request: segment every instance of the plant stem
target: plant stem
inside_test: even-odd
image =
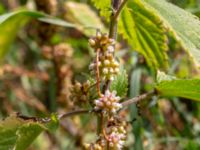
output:
[[[117,20],[121,12],[128,0],[123,0],[123,1],[116,12],[114,16],[114,19]]]
[[[147,93],[140,95],[126,101],[121,103],[123,106],[123,107],[131,105],[131,104],[136,103],[145,99],[147,99],[151,97],[156,94],[156,91],[154,90],[152,91],[151,91]]]
[[[123,0],[122,4],[121,1],[122,0],[113,0],[112,2],[112,6],[113,10],[111,15],[110,18],[110,24],[109,33],[109,37],[115,39],[116,41],[117,37],[117,29],[118,21],[118,17],[123,8],[128,0]]]
[[[96,86],[97,88],[98,96],[101,97],[100,84],[100,78],[99,65],[99,55],[100,49],[97,49],[96,56],[96,78],[97,82]]]
[[[104,128],[104,117],[102,112],[98,111],[91,109],[93,110],[85,110],[81,109],[83,110],[76,110],[62,114],[59,114],[58,117],[59,120],[62,119],[76,115],[82,114],[93,113],[91,112],[97,113],[101,115],[100,118],[101,119],[100,128],[101,133],[105,134],[102,132],[105,131]],[[147,99],[153,96],[154,95],[156,95],[156,90],[152,90],[154,91],[151,91],[147,93],[143,94],[133,98],[121,103],[123,107],[129,106],[130,105],[134,103],[136,103],[145,99]],[[25,116],[18,113],[17,116],[18,117],[25,120],[32,120],[37,122],[38,121],[43,123],[47,123],[51,121],[51,118],[45,118],[47,119],[42,118],[32,117]]]
[[[64,118],[76,115],[82,114],[89,113],[93,112],[93,110],[77,110],[63,114],[58,115],[58,118],[59,120]]]
[[[116,10],[118,10],[119,6],[120,6],[121,0],[112,0],[112,8]]]
[[[118,17],[121,11],[127,0],[124,0],[121,4],[121,0],[112,0],[112,6],[113,10],[111,15],[110,18],[110,23],[109,34],[109,38],[111,38],[115,40],[117,39],[117,31],[118,21]],[[105,117],[102,112],[101,114],[102,115],[98,117],[99,122],[100,121],[98,125],[98,131],[100,131],[99,135],[102,134],[106,140],[107,138],[105,127]],[[104,85],[103,88],[103,92],[104,94],[107,89],[108,91],[111,82],[110,80],[107,80]],[[111,149],[110,148],[109,145],[109,141],[107,140],[108,144],[107,142],[107,150]],[[98,79],[97,82],[98,84]]]
[[[115,39],[117,38],[117,18],[116,20],[115,15],[119,7],[121,0],[112,0],[112,9],[113,9],[112,13],[110,17],[110,24],[109,33],[109,37]]]
[[[113,10],[111,15],[110,18],[110,23],[109,34],[109,38],[115,39],[115,40],[117,39],[117,35],[118,17],[123,8],[128,0],[123,0],[121,3],[121,0],[113,0],[112,2],[112,6]],[[103,91],[104,89],[104,92],[108,89],[111,82],[109,79],[104,86]]]

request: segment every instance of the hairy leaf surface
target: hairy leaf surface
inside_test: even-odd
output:
[[[120,73],[115,77],[110,86],[110,90],[112,91],[116,91],[118,96],[123,97],[125,97],[127,95],[128,85],[128,79],[127,74],[125,68],[124,70],[122,66],[120,69]]]
[[[145,0],[151,7],[155,9],[157,14],[161,14],[160,15],[165,24],[174,34],[177,40],[179,40],[183,46],[194,60],[195,64],[200,67],[200,22],[199,18],[184,10],[164,0]]]
[[[110,12],[111,0],[91,0],[94,4],[96,8],[100,11],[100,15],[106,18],[107,20],[109,18],[110,14],[111,10]]]
[[[167,38],[165,34],[165,29],[160,19],[155,13],[155,12],[146,5],[144,5],[141,1],[137,0],[133,1],[130,1],[127,7],[125,7],[121,14],[120,20],[119,23],[119,31],[128,42],[132,48],[132,49],[142,53],[149,65],[158,68],[163,67],[161,68],[166,68],[168,65],[166,52],[167,48],[167,41],[166,43]]]

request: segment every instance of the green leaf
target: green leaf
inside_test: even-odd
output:
[[[16,131],[17,139],[14,147],[15,149],[16,150],[25,150],[35,139],[41,132],[45,129],[44,126],[38,123],[30,122],[31,123],[27,123],[22,126]]]
[[[74,24],[67,22],[67,21],[52,17],[49,17],[48,16],[44,17],[38,18],[39,21],[51,24],[60,26],[64,27],[68,27],[69,29],[69,27],[73,28],[77,28],[78,30],[78,26],[77,26]]]
[[[0,150],[4,150],[13,149],[15,143],[17,138],[16,132],[17,130],[20,126],[20,125],[24,123],[22,120],[18,119],[17,120],[15,116],[12,116],[8,118],[3,121],[0,121]]]
[[[119,32],[128,42],[132,48],[132,49],[137,51],[141,53],[146,59],[147,63],[155,68],[167,68],[168,64],[166,52],[167,50],[167,37],[165,34],[165,29],[161,22],[161,19],[155,13],[155,12],[146,5],[145,5],[139,0],[135,0],[129,2],[127,7],[124,8],[121,14],[121,16],[119,22]]]
[[[181,42],[181,43],[188,53],[193,59],[196,65],[200,67],[200,22],[199,18],[198,18],[190,13],[164,0],[144,0],[157,12],[155,13],[160,14],[160,18],[162,19],[165,25],[166,26],[173,32],[177,40]]]
[[[128,85],[128,77],[126,71],[126,70],[121,67],[120,69],[120,73],[115,77],[110,86],[110,90],[112,91],[116,91],[118,96],[123,97],[125,97],[127,95]]]
[[[63,21],[59,19],[53,18],[44,14],[39,12],[22,10],[20,11],[18,11],[5,14],[0,16],[0,56],[0,60],[2,60],[9,49],[9,47],[15,38],[18,31],[27,23],[32,19],[37,19],[44,22],[67,27],[76,27],[76,26],[70,23]]]
[[[193,100],[197,100],[200,101],[200,79],[178,79],[174,77],[168,76],[163,73],[158,73],[157,78],[161,79],[163,79],[158,81],[160,82],[156,85],[156,89],[159,94],[163,96],[174,96],[181,97]]]
[[[56,115],[52,115],[51,120],[51,121],[46,124],[34,121],[33,119],[27,119],[25,120],[15,115],[11,115],[11,116],[7,118],[4,120],[0,121],[0,150],[5,150],[12,149],[19,150],[23,150],[27,149],[29,145],[33,142],[40,133],[45,130],[52,130],[52,126],[54,130],[57,124],[58,124],[57,117]]]
[[[106,30],[103,24],[100,19],[92,9],[87,5],[83,3],[79,3],[70,1],[65,3],[65,7],[67,11],[66,16],[65,16],[69,21],[74,23],[75,24],[79,27],[79,30],[84,31],[85,34],[89,36],[94,35],[96,33],[96,29],[101,29],[99,30],[104,31]]]
[[[91,0],[94,4],[96,8],[100,11],[100,15],[106,18],[107,19],[109,19],[111,13],[110,8],[111,4],[111,0]]]

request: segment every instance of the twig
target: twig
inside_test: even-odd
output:
[[[58,119],[60,120],[61,119],[75,115],[89,113],[94,112],[94,110],[77,110],[63,114],[58,115]]]
[[[57,115],[58,120],[59,120],[69,117],[76,115],[82,114],[93,113],[91,112],[99,113],[99,111],[91,110],[76,110],[62,114]],[[35,122],[48,123],[51,121],[51,117],[44,118],[32,117],[23,115],[18,112],[16,115],[17,117],[22,119],[25,120],[31,120]]]
[[[99,63],[98,65],[99,61],[99,55],[100,49],[97,49],[96,56],[96,76],[97,84],[96,84],[99,97],[101,97],[100,84],[100,78],[99,67]]]
[[[120,1],[122,0],[113,0],[112,3],[113,12],[112,13],[110,17],[110,24],[109,33],[109,37],[116,40],[117,38],[117,29],[118,21],[118,17],[123,8],[128,0],[123,0],[123,2]],[[108,89],[111,82],[109,79],[104,86],[104,92]]]
[[[133,103],[136,103],[142,100],[147,99],[151,97],[156,94],[156,91],[154,90],[152,91],[151,91],[147,93],[140,95],[126,101],[121,103],[123,107],[130,105]]]
[[[147,93],[143,94],[133,98],[121,103],[123,107],[125,107],[134,103],[138,102],[142,100],[147,99],[156,94],[156,91],[154,90],[152,91],[151,91]],[[96,112],[94,113],[98,113],[101,111],[97,111],[93,109],[91,110],[76,110],[66,113],[57,115],[59,120],[69,117],[76,115],[89,113]],[[51,121],[51,119],[49,118],[45,118],[44,120],[44,118],[30,117],[22,115],[18,113],[17,116],[18,117],[22,119],[27,120],[40,121],[44,123],[47,123]],[[101,127],[101,131],[103,132],[104,128],[103,130],[104,124],[104,117],[102,113],[101,116],[101,120],[102,118]]]
[[[118,17],[123,8],[128,0],[123,0],[123,1],[120,5],[121,0],[113,0],[112,6],[113,10],[113,11],[110,17],[110,24],[109,33],[109,37],[115,39],[117,38],[117,31]]]
[[[124,7],[128,0],[123,0],[123,1],[116,12],[114,16],[114,19],[117,20],[119,15]]]
[[[117,38],[117,24],[118,22],[117,23],[118,16],[120,13],[120,12],[125,4],[125,2],[123,2],[128,0],[124,0],[121,4],[121,0],[112,0],[112,5],[113,11],[110,17],[110,23],[109,34],[109,38],[111,38],[116,40]],[[97,133],[100,134],[102,134],[107,140],[108,141],[104,126],[106,120],[105,119],[103,114],[101,112],[101,116],[98,117],[98,120],[100,120],[100,124],[97,126],[100,128],[98,128],[101,133]],[[109,87],[111,82],[110,80],[107,80],[103,87],[103,92],[104,94],[106,90],[110,88]],[[107,149],[109,150],[109,146],[107,143]],[[98,62],[97,60],[99,59],[96,59],[97,65],[98,67]],[[98,84],[98,79],[97,81],[97,86]],[[97,53],[98,55],[98,50]],[[97,70],[98,72],[98,69]]]
[[[118,10],[119,6],[120,6],[121,0],[112,0],[112,8],[116,10]]]

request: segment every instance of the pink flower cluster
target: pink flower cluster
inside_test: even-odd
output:
[[[112,127],[110,134],[108,136],[109,145],[112,149],[117,150],[121,150],[123,147],[125,142],[126,136],[126,128],[125,130],[124,126],[120,126],[116,127]]]
[[[116,91],[109,92],[111,91],[107,90],[104,95],[102,95],[99,99],[95,100],[95,110],[101,110],[105,113],[110,114],[115,114],[121,107],[122,109],[122,105],[119,103],[120,97],[118,96],[116,96]]]

